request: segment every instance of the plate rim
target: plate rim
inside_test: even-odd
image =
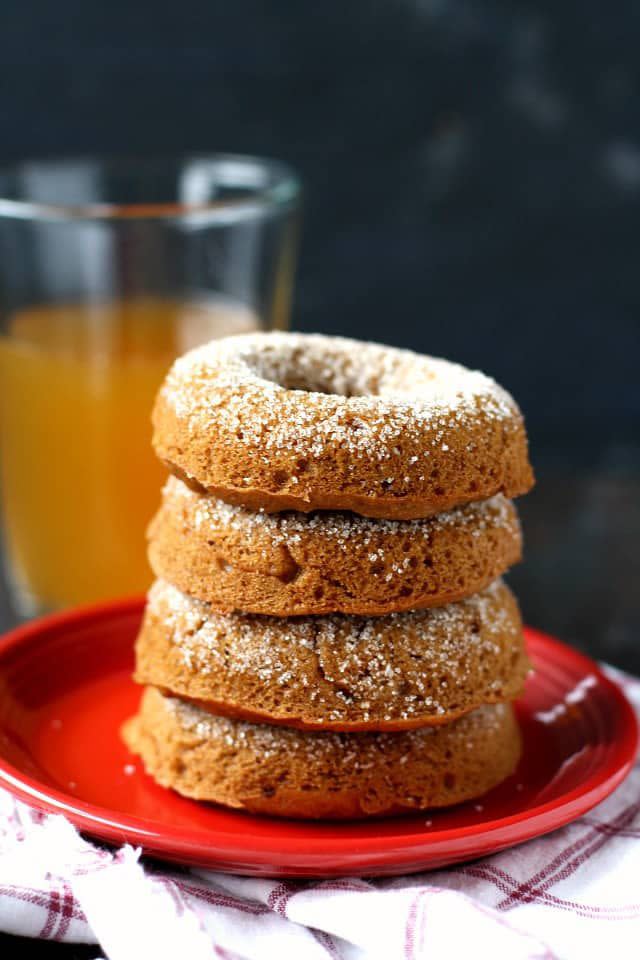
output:
[[[437,853],[452,843],[472,845],[475,839],[479,844],[497,834],[517,828],[517,837],[509,839],[505,845],[515,845],[563,826],[587,812],[611,794],[627,776],[634,765],[640,741],[640,731],[635,712],[624,692],[593,659],[545,632],[526,625],[525,636],[537,652],[550,649],[561,652],[564,661],[577,669],[594,674],[618,713],[616,724],[621,734],[612,745],[613,753],[605,767],[593,770],[585,780],[561,796],[518,812],[464,826],[362,838],[348,833],[343,836],[265,836],[251,832],[252,814],[234,811],[247,819],[245,842],[251,842],[251,859],[256,866],[271,865],[275,857],[281,861],[280,869],[295,869],[297,856],[308,864],[316,857],[326,863],[331,858],[357,858],[359,864],[387,863],[391,855],[399,867],[432,853]],[[86,802],[25,773],[5,759],[0,751],[0,786],[38,810],[64,815],[78,828],[109,842],[120,844],[124,842],[147,849],[154,854],[188,862],[207,862],[212,869],[225,869],[224,863],[236,863],[241,853],[236,834],[216,828],[207,844],[205,830],[152,825],[145,819]],[[45,634],[101,619],[142,614],[145,597],[133,596],[80,606],[34,619],[11,630],[0,637],[0,662],[12,650]],[[553,822],[545,823],[548,814],[553,814]],[[240,868],[226,866],[237,873]]]

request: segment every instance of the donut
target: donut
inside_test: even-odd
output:
[[[511,396],[486,375],[446,361],[395,348],[343,338],[293,333],[255,333],[215,340],[176,360],[157,396],[153,414],[155,450],[171,471],[197,490],[253,510],[280,511],[348,510],[366,516],[390,519],[417,519],[502,493],[509,498],[528,492],[533,482],[522,415]]]
[[[332,613],[376,615],[447,604],[480,591],[521,558],[521,534],[516,509],[503,495],[458,508],[436,517],[410,521],[373,520],[348,513],[255,513],[197,493],[172,476],[164,487],[162,504],[149,529],[149,558],[154,574],[222,612],[241,611],[282,617]]]
[[[188,597],[164,581],[157,581],[150,591],[143,623],[137,640],[135,680],[189,700],[214,713],[268,724],[282,724],[306,730],[395,730],[446,723],[484,704],[514,699],[521,691],[528,669],[517,602],[500,580],[478,595],[444,607],[374,618],[334,615],[282,619],[248,614],[218,614],[207,604]]]
[[[146,771],[160,784],[194,799],[216,803],[257,814],[303,818],[359,818],[397,814],[454,804],[479,797],[514,772],[520,755],[521,739],[512,708],[508,705],[482,707],[447,726],[394,733],[345,734],[331,733],[305,733],[282,727],[251,724],[213,715],[149,687],[144,693],[138,715],[126,722],[122,734],[130,750],[141,757]]]

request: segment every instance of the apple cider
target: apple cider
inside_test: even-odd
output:
[[[0,339],[0,442],[5,551],[17,594],[25,610],[52,608],[145,590],[151,578],[145,555],[145,528],[155,509],[164,473],[151,448],[150,414],[155,394],[174,356],[211,338],[257,329],[258,317],[247,308],[219,300],[184,302],[147,298],[97,304],[62,304],[24,309],[11,316]]]

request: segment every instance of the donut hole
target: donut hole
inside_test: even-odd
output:
[[[349,398],[355,396],[359,396],[362,394],[354,393],[348,389],[341,391],[332,390],[330,384],[318,382],[308,384],[303,381],[299,381],[291,378],[281,385],[286,389],[301,392],[340,396],[345,398]]]
[[[308,349],[303,350],[298,346],[288,345],[281,340],[274,349],[261,347],[258,352],[245,355],[245,360],[254,374],[289,391],[303,392],[338,396],[346,398],[378,395],[385,352],[380,351],[380,361],[372,363],[371,356],[365,358],[353,353],[352,349],[345,350],[335,346],[320,349],[317,344],[310,344]]]

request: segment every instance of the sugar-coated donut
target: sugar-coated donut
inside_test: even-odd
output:
[[[410,521],[376,520],[349,513],[279,513],[253,512],[195,492],[173,476],[165,486],[162,505],[149,529],[149,557],[155,576],[169,581],[186,594],[208,602],[220,612],[242,611],[283,617],[335,612],[374,615],[447,604],[480,591],[521,558],[521,535],[516,509],[503,495],[463,506],[434,517]]]
[[[316,730],[395,730],[446,723],[484,704],[514,699],[521,692],[528,668],[517,602],[501,580],[475,596],[445,607],[373,618],[335,615],[282,619],[256,615],[218,614],[206,604],[188,597],[169,584],[158,580],[150,591],[146,612],[136,645],[136,681],[195,702],[214,713],[250,720]]]
[[[287,333],[256,333],[213,341],[175,361],[157,397],[153,417],[155,450],[169,468],[195,488],[248,508],[272,511],[350,510],[366,516],[394,519],[424,518],[467,502],[485,499],[501,492],[510,497],[526,493],[533,483],[523,419],[512,397],[485,374],[442,360],[403,350],[336,337]]]
[[[158,783],[187,796],[259,814],[303,818],[359,818],[404,813],[459,803],[482,795],[515,771],[522,744],[512,708],[508,704],[483,707],[447,726],[396,733],[361,734],[305,733],[282,727],[250,724],[216,716],[149,688],[144,693],[139,714],[126,723],[122,734],[131,751],[141,756],[146,770]]]

